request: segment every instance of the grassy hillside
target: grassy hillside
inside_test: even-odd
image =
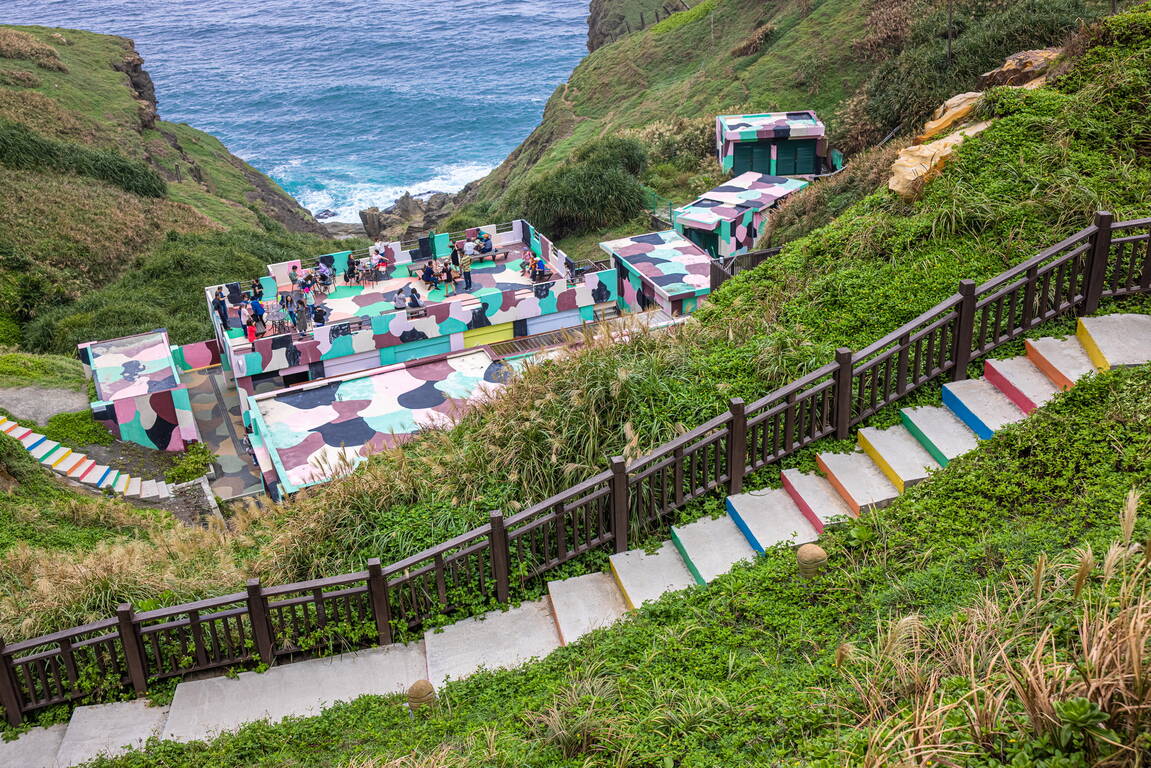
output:
[[[713,167],[709,156],[713,116],[719,113],[814,109],[829,123],[834,143],[854,152],[898,126],[914,126],[944,98],[975,86],[978,74],[999,65],[1005,56],[1020,50],[1060,43],[1082,22],[1098,18],[1110,5],[1098,0],[1025,0],[1009,3],[986,0],[785,0],[768,4],[757,0],[704,0],[656,25],[601,48],[589,55],[548,101],[542,123],[503,164],[463,196],[471,205],[498,204],[507,189],[561,165],[581,145],[596,138],[624,134],[641,135],[652,146],[671,133],[693,146],[677,162],[681,172]],[[663,186],[661,193],[680,203],[713,180],[706,177]],[[606,0],[599,13],[635,14],[638,0]],[[949,63],[946,56],[946,7],[950,5],[954,16],[954,59]],[[670,169],[652,168],[666,181]]]
[[[1094,208],[1107,208],[1123,219],[1146,214],[1151,204],[1150,124],[1143,106],[1151,100],[1151,10],[1143,9],[1119,16],[1083,37],[1079,51],[1088,51],[1062,80],[1036,91],[1000,90],[989,99],[987,110],[998,122],[966,145],[918,203],[908,204],[883,190],[864,198],[831,223],[788,245],[780,256],[728,282],[692,320],[673,333],[637,337],[627,344],[594,344],[568,358],[534,366],[509,386],[508,395],[474,410],[452,429],[426,432],[402,448],[377,454],[355,474],[244,517],[242,529],[215,542],[215,557],[235,567],[201,572],[194,588],[202,594],[235,590],[237,570],[272,581],[289,581],[361,568],[367,556],[394,562],[482,523],[492,508],[513,512],[602,470],[611,454],[638,455],[721,411],[730,396],[754,400],[829,360],[839,345],[860,349],[953,293],[959,278],[985,280],[1084,226]],[[18,588],[0,590],[0,633],[13,637],[12,626],[52,629],[96,618],[87,595],[47,576],[41,584],[54,599],[27,604]],[[124,594],[162,594],[172,559],[183,563],[177,547],[135,551],[132,573],[122,571]],[[113,548],[87,558],[93,569],[122,559]],[[709,510],[701,504],[683,513],[686,518]],[[524,586],[521,596],[540,591],[539,583]],[[597,568],[600,563],[592,558],[573,567]],[[184,595],[190,583],[177,580]]]
[[[73,30],[0,26],[0,200],[0,315],[0,344],[20,341],[20,326],[50,307],[65,304],[131,270],[139,257],[156,246],[169,233],[207,233],[229,228],[262,229],[262,222],[275,221],[292,232],[322,233],[317,223],[272,181],[230,153],[217,139],[190,127],[158,120],[152,83],[127,39]]]
[[[854,766],[941,765],[1085,768],[1105,756],[1116,766],[1136,766],[1151,745],[1145,683],[1151,664],[1146,626],[1150,561],[1139,545],[1151,536],[1151,507],[1128,492],[1151,487],[1151,367],[1097,375],[1010,428],[855,525],[824,536],[830,566],[814,581],[799,580],[791,548],[779,547],[708,586],[664,597],[614,628],[598,631],[520,671],[480,674],[442,688],[440,708],[413,718],[399,697],[369,697],[278,726],[256,724],[207,744],[154,744],[145,752],[95,763],[102,768],[245,766],[448,767],[529,766],[536,768],[631,766]]]

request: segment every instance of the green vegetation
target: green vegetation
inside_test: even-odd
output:
[[[86,387],[82,363],[74,356],[58,355],[37,355],[4,350],[0,347],[0,388],[10,387],[35,386],[83,391]]]
[[[173,485],[192,481],[204,476],[209,470],[212,464],[218,457],[203,443],[194,443],[184,451],[165,475],[165,480]]]
[[[393,562],[480,525],[492,508],[513,512],[600,471],[613,454],[635,457],[723,410],[731,396],[752,401],[831,359],[837,346],[860,349],[953,293],[960,278],[986,280],[1087,224],[1092,210],[1106,208],[1122,219],[1146,214],[1151,162],[1145,152],[1151,129],[1136,113],[1151,100],[1151,35],[1140,31],[1151,10],[1141,9],[1106,22],[1065,80],[1040,90],[999,92],[988,101],[999,121],[964,146],[918,202],[909,204],[884,191],[867,196],[831,223],[789,244],[779,256],[725,284],[691,322],[663,335],[638,335],[625,345],[594,341],[568,357],[531,366],[502,397],[471,412],[453,429],[427,431],[401,448],[381,452],[350,476],[265,509],[245,511],[238,527],[185,557],[176,546],[138,554],[136,571],[123,571],[122,596],[203,595],[234,590],[248,575],[279,583],[359,569],[369,556]],[[98,618],[83,593],[46,575],[43,586],[57,597],[50,605],[26,606],[13,595],[0,595],[0,633],[13,638],[12,625],[50,629]],[[64,348],[88,329],[107,326],[117,319],[94,304],[89,316],[47,317],[33,324],[45,348]],[[133,297],[130,286],[112,287],[118,306],[142,313],[122,325],[130,330],[173,324]],[[206,557],[219,565],[198,570],[196,580],[162,576],[167,567],[182,573]],[[168,259],[143,271],[172,276]],[[710,511],[703,503],[681,513],[684,520]],[[591,557],[568,571],[600,567]],[[543,585],[533,582],[518,594],[538,594]]]
[[[517,672],[482,673],[442,688],[440,708],[412,718],[399,697],[369,697],[278,726],[256,724],[207,744],[165,744],[96,765],[109,768],[241,766],[559,766],[926,765],[1085,767],[1108,755],[1116,766],[1135,766],[1150,747],[1151,713],[1135,703],[1146,699],[1150,558],[1138,545],[1151,537],[1151,507],[1128,492],[1151,485],[1151,367],[1093,376],[1020,424],[1007,428],[890,505],[823,537],[830,567],[813,582],[797,578],[794,552],[782,546],[708,586],[665,597],[613,628],[599,631]]]
[[[218,140],[191,127],[157,120],[148,76],[140,69],[140,60],[127,39],[72,30],[64,32],[42,27],[0,27],[0,198],[11,203],[0,207],[0,344],[24,344],[23,327],[41,315],[88,295],[130,272],[161,245],[168,234],[204,234],[225,228],[259,231],[282,225],[294,232],[321,233],[319,225],[271,180],[228,152]]]
[[[162,198],[167,190],[165,180],[142,163],[124,158],[114,151],[90,149],[79,145],[43,138],[22,125],[0,122],[0,163],[12,168],[76,174],[107,182],[130,193],[145,197]]]

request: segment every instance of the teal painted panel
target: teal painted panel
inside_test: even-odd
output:
[[[352,334],[339,337],[331,342],[331,348],[321,355],[321,359],[326,360],[348,356],[356,353],[357,351],[354,347],[354,342]]]
[[[395,353],[395,362],[400,362],[451,352],[450,336],[441,336],[407,343],[394,347]]]
[[[595,319],[595,310],[594,306],[591,305],[587,306],[579,307],[580,318],[585,322],[593,322]]]
[[[261,355],[257,352],[247,352],[242,357],[244,364],[245,376],[255,375],[263,372]]]
[[[265,276],[258,279],[263,292],[263,301],[274,301],[278,294],[278,288],[275,278],[269,276]]]
[[[451,250],[451,245],[448,233],[441,233],[433,236],[433,251],[436,257],[445,257],[449,255]]]
[[[334,254],[334,269],[337,274],[342,274],[347,271],[351,254],[351,251],[347,251]]]

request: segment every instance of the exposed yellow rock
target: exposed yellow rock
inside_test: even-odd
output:
[[[925,125],[923,131],[916,139],[917,145],[945,132],[968,117],[975,108],[982,96],[982,92],[967,92],[951,97],[936,109],[931,118]]]
[[[901,150],[892,168],[893,173],[888,187],[905,199],[911,200],[917,197],[925,182],[939,173],[943,166],[956,149],[966,138],[982,131],[991,125],[991,121],[983,121],[960,129],[947,136],[929,143],[909,146]]]
[[[1020,52],[1008,57],[1002,66],[981,75],[980,84],[985,88],[1004,85],[1017,86],[1026,84],[1031,87],[1030,83],[1049,69],[1062,52],[1062,48],[1047,48]]]

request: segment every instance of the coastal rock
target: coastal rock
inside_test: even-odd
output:
[[[1008,57],[1003,65],[980,76],[980,85],[985,88],[1000,86],[1018,86],[1031,82],[1046,72],[1061,54],[1062,48],[1047,48],[1020,52]]]
[[[144,60],[134,48],[131,40],[127,41],[128,50],[123,60],[112,65],[114,69],[127,75],[130,85],[136,96],[140,124],[143,129],[154,129],[158,115],[158,110],[154,84],[148,72],[143,69]]]
[[[405,232],[409,225],[408,220],[401,216],[381,210],[377,207],[370,207],[359,212],[360,217],[364,230],[371,239],[375,240],[380,238],[394,240],[398,238],[387,236],[397,231]]]
[[[951,97],[936,109],[931,118],[925,125],[923,131],[916,139],[916,143],[922,143],[949,130],[957,124],[965,120],[973,111],[982,97],[982,92],[967,92]]]
[[[892,168],[892,176],[889,181],[889,188],[906,200],[913,200],[917,198],[926,182],[937,175],[958,146],[968,137],[977,134],[991,125],[991,121],[986,121],[964,127],[947,136],[927,144],[913,145],[902,149]]]

